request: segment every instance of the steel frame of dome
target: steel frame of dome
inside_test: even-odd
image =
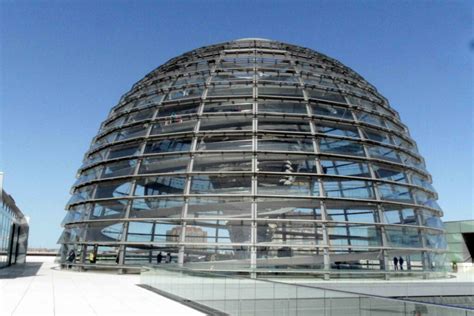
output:
[[[78,254],[76,264],[88,267],[87,254],[93,251],[97,256],[97,266],[129,267],[155,263],[158,252],[170,253],[173,262],[194,268],[257,272],[274,271],[309,274],[340,275],[344,272],[369,274],[376,273],[390,274],[394,269],[391,257],[405,257],[405,272],[426,274],[442,270],[446,245],[441,220],[442,212],[436,202],[437,196],[416,145],[398,115],[376,89],[355,72],[337,61],[307,48],[261,39],[244,39],[200,48],[174,58],[151,72],[133,86],[111,111],[86,154],[68,203],[63,233],[59,240],[61,261],[66,262],[67,253],[73,248]]]

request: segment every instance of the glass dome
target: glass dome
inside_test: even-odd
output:
[[[440,219],[442,212],[436,202],[437,196],[416,145],[396,112],[371,84],[348,67],[333,59],[310,49],[263,39],[242,39],[197,49],[172,59],[148,74],[123,96],[102,124],[78,172],[63,224],[64,231],[59,240],[61,260],[65,262],[71,250],[76,252],[76,265],[135,267],[168,261],[191,268],[263,272],[273,271],[310,273],[337,276],[347,273],[387,274],[397,268],[420,273],[442,269],[446,244]],[[395,267],[393,257],[404,258],[404,265]],[[91,264],[89,257],[92,253],[95,258]]]

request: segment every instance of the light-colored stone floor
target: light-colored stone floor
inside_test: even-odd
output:
[[[0,315],[35,315],[65,315],[135,315],[204,315],[197,311],[179,303],[139,287],[139,275],[120,275],[108,273],[78,272],[60,270],[54,262],[54,257],[29,257],[27,265],[22,265],[0,269]]]

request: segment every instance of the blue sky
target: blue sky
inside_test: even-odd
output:
[[[440,196],[439,201],[445,212],[444,220],[473,219],[473,159],[472,61],[473,7],[469,1],[163,1],[4,1],[0,1],[0,88],[1,142],[0,170],[5,171],[5,189],[12,194],[23,211],[31,217],[30,247],[55,247],[61,231],[59,224],[65,214],[64,209],[75,174],[92,139],[110,109],[129,88],[151,70],[175,56],[201,46],[244,37],[263,37],[305,46],[334,57],[361,74],[386,96],[408,126],[426,162]]]

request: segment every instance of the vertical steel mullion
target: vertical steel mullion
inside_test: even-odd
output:
[[[307,110],[307,114],[310,119],[310,127],[312,136],[313,148],[314,152],[316,156],[315,162],[318,175],[324,174],[320,161],[320,151],[319,144],[316,138],[317,131],[311,107],[309,103],[309,93],[306,91],[303,79],[301,73],[301,71],[294,61],[290,55],[286,52],[287,57],[293,65],[295,72],[297,75],[302,88]],[[319,206],[321,214],[321,227],[322,235],[323,251],[324,279],[329,279],[330,277],[329,270],[330,272],[330,263],[329,246],[330,248],[329,235],[327,225],[327,216],[326,205],[321,199],[319,202]],[[326,196],[321,177],[318,177],[319,195],[322,196]]]
[[[372,181],[373,189],[377,203],[376,210],[378,214],[378,219],[379,223],[384,223],[384,211],[381,203],[382,203],[381,195],[379,189],[379,184],[377,181],[377,177],[374,169],[371,160],[366,158],[370,158],[369,152],[365,142],[365,137],[360,129],[358,127],[360,137],[364,144],[363,146],[369,171]],[[381,260],[380,267],[385,271],[384,276],[385,279],[389,279],[389,274],[387,273],[390,269],[388,257],[388,253],[386,249],[388,246],[388,242],[385,227],[385,225],[380,225],[380,230],[381,238],[380,240],[382,249],[381,252]],[[353,111],[354,118],[358,125],[358,120],[356,116]]]
[[[153,125],[151,122],[150,122],[146,133],[139,150],[138,156],[141,159],[137,159],[137,164],[133,173],[131,180],[130,192],[129,192],[127,205],[124,216],[123,230],[119,247],[119,265],[123,265],[125,260],[126,250],[124,243],[126,242],[128,235],[129,221],[131,209],[132,208],[134,192],[136,188],[137,175],[138,175],[140,167],[142,163],[147,141],[149,139]],[[158,112],[158,106],[154,113],[152,120],[153,121],[155,120]]]
[[[254,64],[253,67],[253,103],[252,114],[253,112],[252,121],[252,169],[251,192],[252,196],[251,209],[251,235],[250,264],[251,277],[256,279],[257,259],[257,195],[258,176],[257,171],[257,138],[258,119],[257,115],[258,103],[258,84],[256,56],[257,56],[257,51],[255,48],[253,51],[254,56],[253,59]]]
[[[206,81],[204,87],[205,87],[201,97],[201,102],[197,114],[197,121],[194,128],[190,151],[189,155],[190,159],[186,171],[186,177],[183,195],[184,195],[184,202],[181,215],[181,227],[179,239],[178,252],[178,265],[183,266],[184,264],[186,237],[187,216],[189,205],[189,197],[190,193],[192,172],[197,148],[197,144],[201,121],[208,92],[210,83],[217,67],[224,54],[222,50],[214,65],[209,72],[209,76]]]
[[[432,262],[428,251],[426,251],[427,247],[426,246],[426,241],[422,233],[425,230],[418,229],[418,234],[421,239],[422,247],[421,257],[422,265],[423,272],[431,270]],[[416,214],[418,223],[418,226],[422,226],[422,218],[420,212],[420,210],[416,210]]]

